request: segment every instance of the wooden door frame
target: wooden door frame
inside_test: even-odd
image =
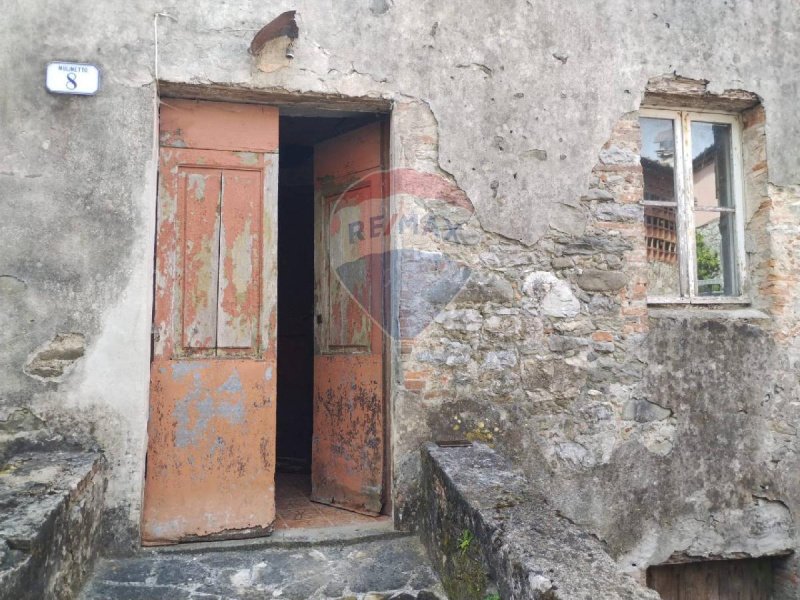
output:
[[[393,517],[393,493],[392,485],[394,468],[392,437],[393,413],[392,379],[391,375],[395,357],[394,350],[395,341],[391,336],[393,318],[396,313],[395,308],[396,296],[394,292],[395,276],[391,251],[393,247],[394,237],[391,226],[384,240],[384,256],[390,256],[384,261],[382,274],[384,291],[382,325],[384,338],[383,353],[383,392],[384,396],[383,407],[384,446],[383,461],[383,514]],[[384,195],[383,202],[384,214],[392,215],[392,189],[393,182],[391,178],[392,168],[390,114],[381,123],[381,161]]]
[[[391,177],[394,161],[392,130],[390,126],[392,102],[381,98],[351,98],[322,94],[295,94],[282,91],[245,89],[216,85],[191,84],[158,80],[153,130],[153,147],[157,159],[159,155],[160,106],[171,99],[198,100],[243,104],[260,104],[278,107],[279,116],[332,116],[343,113],[369,113],[381,115],[381,161],[384,174],[385,205],[388,212],[394,209],[392,197],[394,183]],[[394,470],[394,390],[392,374],[397,362],[396,340],[392,339],[391,332],[398,306],[398,299],[395,293],[396,272],[394,260],[389,260],[384,267],[385,311],[383,327],[385,339],[383,347],[384,441],[383,514],[390,516],[395,522],[393,478]],[[143,448],[139,508],[143,507],[148,446],[147,425],[150,415],[150,395],[148,391],[147,414],[144,421],[145,437]],[[155,160],[153,165],[154,179],[154,212],[151,222],[150,233],[154,249],[157,231],[158,181],[159,160]],[[154,252],[149,258],[152,281],[148,288],[151,307],[151,324],[153,320],[156,269]],[[392,250],[394,242],[394,232],[390,229],[385,241],[385,248]],[[153,334],[151,330],[150,347],[150,363],[153,359]],[[146,373],[148,390],[150,381],[150,368]],[[141,528],[139,538],[141,544]]]

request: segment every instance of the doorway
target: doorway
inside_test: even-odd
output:
[[[315,243],[315,217],[320,218],[319,207],[315,212],[315,201],[319,200],[319,182],[315,182],[315,151],[324,143],[382,120],[380,115],[357,113],[323,117],[305,116],[284,116],[280,118],[278,213],[278,346],[276,504],[275,530],[308,527],[322,527],[375,522],[378,517],[313,500],[312,475],[314,469],[315,407],[315,280],[315,253]]]
[[[274,106],[172,99],[161,106],[159,179],[150,400],[142,534],[143,545],[262,536],[276,529],[341,525],[382,519],[389,507],[385,464],[384,315],[388,230],[375,226],[385,215],[388,180],[386,176],[386,122],[381,114],[325,111],[323,116],[290,116]]]

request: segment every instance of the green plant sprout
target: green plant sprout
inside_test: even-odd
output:
[[[464,529],[462,534],[458,541],[458,547],[462,556],[466,553],[474,539],[474,535],[471,531]]]

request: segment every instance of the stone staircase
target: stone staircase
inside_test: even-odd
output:
[[[484,600],[488,598],[550,600],[587,597],[625,600],[658,598],[656,594],[621,573],[600,542],[557,513],[505,459],[481,443],[459,448],[440,448],[432,444],[422,449],[421,539],[412,534],[394,531],[388,522],[368,530],[351,524],[350,529],[302,530],[269,538],[142,549],[135,556],[94,559],[103,552],[99,545],[105,486],[105,461],[100,453],[86,450],[29,420],[34,417],[19,411],[0,423],[0,600],[129,600],[252,599],[275,598],[290,600],[448,600]]]
[[[305,530],[293,535],[277,535],[259,540],[180,545],[168,548],[144,549],[132,557],[101,559],[100,537],[106,482],[105,461],[101,453],[84,449],[76,441],[54,432],[28,410],[13,408],[7,413],[0,412],[0,600],[107,600],[144,599],[148,600],[277,598],[295,600],[447,600],[418,538],[392,530],[390,523],[368,531],[351,527],[347,531]]]

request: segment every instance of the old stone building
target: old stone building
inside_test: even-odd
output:
[[[266,536],[295,529],[362,525],[422,534],[448,597],[487,597],[496,583],[502,598],[643,597],[726,598],[725,580],[759,598],[800,599],[797,517],[800,512],[800,380],[798,376],[800,312],[800,118],[800,10],[793,0],[547,2],[539,1],[435,3],[388,0],[265,2],[89,2],[5,2],[0,39],[4,84],[0,90],[0,357],[0,535],[9,586],[38,578],[45,587],[31,597],[74,597],[97,556],[127,557],[153,545]],[[532,530],[537,519],[564,524],[526,542],[527,557],[559,555],[551,534],[604,557],[564,575],[532,569],[523,582],[504,562]],[[47,560],[19,530],[22,517],[56,524],[54,548],[82,542],[82,551]],[[480,535],[481,510],[514,508],[523,498],[552,512],[514,512],[499,550]],[[17,509],[45,489],[73,510],[54,519],[34,508],[20,518]],[[477,562],[487,575],[470,587],[459,565],[473,537],[484,545]],[[512,500],[480,500],[483,489],[516,494]],[[474,448],[436,448],[426,443],[464,441]],[[451,492],[469,508],[445,509]],[[311,512],[292,512],[295,499]]]

